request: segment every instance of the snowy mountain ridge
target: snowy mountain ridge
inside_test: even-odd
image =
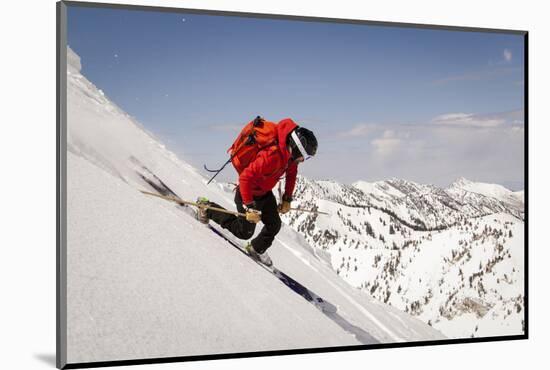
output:
[[[514,193],[499,185],[477,183],[461,178],[446,189],[399,179],[393,179],[371,183],[361,182],[347,185],[324,181],[314,181],[300,176],[298,180],[295,196],[298,206],[330,212],[331,216],[296,214],[285,216],[284,221],[294,229],[305,234],[307,242],[330,254],[333,268],[351,284],[388,303],[419,317],[451,337],[480,336],[519,334],[523,332],[523,261],[524,207],[521,193]]]
[[[523,191],[514,192],[501,185],[476,182],[470,181],[464,178],[460,178],[452,184],[447,190],[447,192],[457,195],[463,192],[468,192],[478,194],[497,199],[513,208],[517,209],[523,212],[524,208],[524,204]]]

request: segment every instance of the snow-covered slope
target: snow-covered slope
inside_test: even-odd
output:
[[[302,233],[310,244],[330,255],[332,266],[346,281],[379,299],[414,315],[453,338],[524,334],[524,209],[522,197],[498,185],[475,183],[461,178],[447,189],[396,179],[372,183],[358,182],[352,186],[326,181],[312,181],[300,176],[295,195],[297,205],[329,212],[330,216],[294,213],[284,217],[285,222],[294,229]]]
[[[376,300],[342,280],[331,268],[328,254],[309,245],[301,235],[284,226],[270,252],[276,267],[294,283],[286,284],[231,246],[223,239],[195,220],[191,209],[141,194],[139,188],[192,200],[201,194],[230,208],[234,207],[231,196],[221,184],[206,185],[206,180],[191,166],[179,159],[110,100],[80,73],[80,58],[69,49],[68,87],[67,236],[67,265],[68,363],[247,352],[442,339],[441,333],[406,313]],[[323,310],[310,302],[311,297],[321,297],[325,303]]]

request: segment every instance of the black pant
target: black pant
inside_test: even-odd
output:
[[[278,212],[276,199],[271,191],[260,197],[254,197],[256,209],[262,212],[261,217],[264,226],[258,235],[250,242],[256,252],[263,253],[270,247],[274,239],[281,227],[281,220]],[[256,224],[249,222],[243,217],[239,217],[234,215],[208,210],[207,213],[210,219],[229,231],[239,239],[248,239],[252,237],[255,230]],[[235,197],[236,208],[241,213],[245,213],[239,188],[237,186]],[[224,208],[214,203],[210,204],[215,207]]]

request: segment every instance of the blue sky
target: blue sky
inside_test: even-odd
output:
[[[275,122],[288,116],[316,133],[320,143],[318,157],[301,165],[300,172],[313,178],[332,179],[348,183],[359,180],[375,181],[394,177],[445,186],[462,176],[473,180],[500,183],[515,190],[523,188],[524,164],[523,94],[524,88],[523,37],[519,35],[420,29],[172,13],[68,7],[68,45],[81,57],[83,74],[124,110],[136,118],[178,155],[199,168],[204,162],[213,167],[226,161],[225,153],[242,125],[259,114]],[[235,171],[228,167],[222,179],[234,179]]]

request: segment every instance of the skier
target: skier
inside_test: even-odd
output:
[[[197,214],[198,220],[206,224],[211,220],[228,230],[238,238],[247,240],[253,236],[256,225],[261,219],[264,226],[256,238],[249,242],[245,248],[251,257],[269,266],[273,263],[266,252],[271,245],[281,226],[281,221],[279,213],[285,214],[290,210],[293,192],[295,187],[298,164],[315,155],[318,145],[314,134],[309,130],[299,126],[291,119],[287,118],[276,124],[276,142],[269,146],[257,152],[255,157],[239,175],[239,183],[235,191],[235,203],[238,211],[246,214],[246,218],[214,211],[209,209],[199,208]],[[285,191],[282,197],[282,203],[278,205],[272,190],[283,176],[285,176]],[[196,203],[222,208],[221,206],[202,197]]]

